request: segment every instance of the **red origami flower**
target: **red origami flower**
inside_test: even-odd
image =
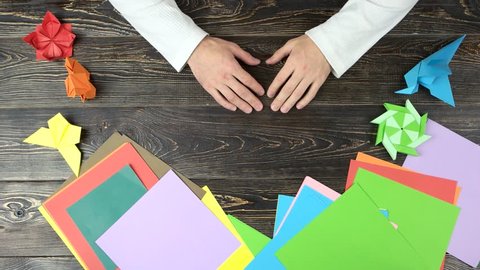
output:
[[[47,60],[51,61],[55,59],[64,58],[71,56],[73,51],[73,42],[75,38],[75,34],[72,33],[72,28],[71,24],[61,24],[59,20],[48,10],[41,25],[37,25],[35,31],[23,38],[24,41],[28,43],[36,49],[36,60]]]

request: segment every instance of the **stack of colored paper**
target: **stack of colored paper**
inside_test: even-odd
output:
[[[479,203],[480,184],[479,180],[480,147],[429,119],[427,130],[432,138],[419,148],[420,156],[407,158],[403,167],[360,153],[350,162],[344,194],[340,194],[310,177],[306,177],[295,196],[279,195],[273,234],[271,239],[234,217],[226,215],[208,187],[201,188],[185,177],[175,172],[166,164],[125,136],[115,133],[82,165],[78,178],[72,177],[39,208],[41,212],[73,253],[85,269],[337,269],[341,270],[360,269],[417,269],[442,270],[446,251],[475,267],[480,257],[478,250],[480,215],[476,208]]]
[[[287,269],[315,269],[323,267],[332,269],[440,269],[456,219],[459,209],[451,204],[364,169],[359,169],[354,178],[354,184],[341,196],[333,202],[314,218],[285,244],[277,250],[275,254],[281,264]]]
[[[246,268],[248,269],[407,269],[443,269],[443,260],[460,210],[455,204],[460,191],[456,181],[417,173],[367,155],[359,153],[356,160],[351,161],[346,184],[347,191],[341,195],[307,176],[295,197],[279,195],[273,238]]]
[[[346,192],[341,196],[308,176],[294,197],[279,194],[273,238],[246,268],[249,269],[428,269],[432,270],[443,269],[444,257],[447,252],[473,267],[480,267],[480,213],[478,209],[480,202],[480,146],[429,119],[425,130],[432,138],[418,148],[419,156],[408,156],[402,167],[359,153],[356,159],[351,161],[346,182]]]
[[[85,269],[243,269],[253,259],[255,255],[270,239],[232,216],[225,214],[208,187],[200,188],[185,177],[176,173],[167,165],[143,148],[125,136],[115,133],[82,165],[79,178],[72,177],[39,208],[40,211]]]

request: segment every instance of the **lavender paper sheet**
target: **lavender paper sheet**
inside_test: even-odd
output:
[[[476,267],[480,261],[480,146],[472,142],[441,125],[431,120],[427,122],[426,134],[432,136],[432,138],[417,148],[419,156],[408,156],[404,162],[403,167],[434,176],[457,180],[459,185],[462,189],[457,204],[461,209],[454,232],[449,245],[448,252],[471,266]]]
[[[174,172],[170,171],[165,175],[110,228],[99,238],[96,242],[115,263],[121,270],[138,269],[146,270],[151,269],[216,269],[240,246],[239,242],[215,216],[181,180]]]

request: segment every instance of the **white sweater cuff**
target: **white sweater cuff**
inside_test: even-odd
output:
[[[124,17],[153,47],[158,50],[169,63],[179,72],[183,69],[191,54],[204,37],[208,35],[207,33],[196,25],[191,18],[181,12],[174,0],[109,0],[113,5]]]
[[[392,29],[395,25],[401,21],[414,6],[417,0],[400,0],[396,1],[386,0],[349,0],[339,12],[320,25],[306,32],[306,33],[315,43],[320,49],[326,58],[332,68],[332,72],[337,78],[341,76],[364,54],[381,38]]]
[[[337,78],[341,77],[348,69],[349,67],[343,62],[342,57],[338,54],[341,54],[335,48],[335,44],[332,44],[331,39],[329,39],[328,35],[323,28],[323,24],[309,30],[305,33],[317,46],[323,54],[327,60],[330,65],[332,70],[332,74]]]
[[[196,26],[187,30],[188,34],[185,35],[185,40],[178,46],[178,50],[176,51],[175,55],[163,55],[176,70],[178,72],[182,71],[187,62],[191,55],[198,45],[208,34],[202,29],[195,25]]]

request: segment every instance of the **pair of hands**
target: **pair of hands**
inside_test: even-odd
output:
[[[195,77],[202,86],[220,105],[229,110],[234,111],[238,109],[246,113],[250,113],[254,110],[259,111],[264,108],[258,97],[265,95],[265,90],[250,74],[243,69],[237,60],[238,59],[249,65],[254,66],[260,64],[260,60],[240,48],[237,44],[213,37],[207,37],[202,40],[189,58],[188,63]],[[319,89],[329,75],[331,68],[322,52],[308,36],[304,35],[290,40],[273,54],[265,63],[273,65],[288,56],[287,60],[267,90],[267,96],[271,98],[275,97],[271,105],[271,110],[286,113],[295,106],[299,110],[308,105],[316,95]]]

